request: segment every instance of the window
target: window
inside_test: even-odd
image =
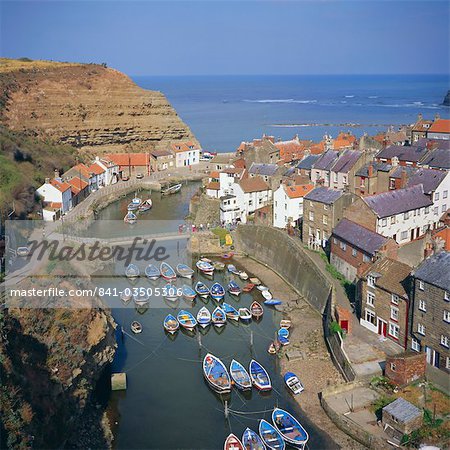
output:
[[[440,196],[439,192],[436,192],[434,196],[434,201],[438,201]]]
[[[406,231],[402,231],[401,234],[401,240],[403,240],[407,239],[408,235],[408,232]]]
[[[314,214],[315,213],[311,212],[309,214],[309,220],[313,221],[314,219]]]
[[[450,301],[450,293],[447,291],[445,291],[444,294],[444,300],[446,301]]]
[[[365,312],[365,320],[373,325],[376,325],[376,318],[375,313],[371,311],[366,309]]]
[[[389,183],[389,189],[395,189],[396,185],[395,180],[396,179],[390,178]]]
[[[391,302],[396,305],[400,304],[399,303],[399,299],[398,295],[394,294],[392,294],[391,297]]]
[[[383,219],[382,220],[382,227],[385,227],[387,224],[387,219],[385,218]]]
[[[443,199],[446,199],[448,196],[448,190],[444,190],[446,191],[443,191]]]
[[[370,262],[370,257],[368,255],[364,254],[363,255],[363,262]]]
[[[426,304],[425,300],[420,299],[419,302],[419,307],[418,305],[419,310],[424,311],[422,312],[426,312]]]
[[[445,322],[450,323],[450,311],[446,310],[444,310],[443,315],[443,319]]]
[[[408,220],[409,216],[409,212],[405,212],[404,215],[404,220]]]
[[[450,357],[446,357],[446,369],[450,370]]]
[[[336,246],[337,244],[337,239],[335,238],[333,238],[333,242]]]
[[[446,212],[447,209],[446,204],[443,204],[441,208],[441,212],[443,213]]]
[[[352,251],[352,256],[355,257],[357,256],[357,250],[353,248]]]
[[[375,287],[376,279],[374,276],[370,275],[369,275],[367,279],[367,282],[368,286],[373,287]]]
[[[390,369],[394,372],[396,371],[396,367],[395,363],[391,362],[390,365]]]
[[[391,216],[390,221],[391,225],[396,223],[395,216]]]
[[[324,210],[328,210],[328,205],[324,204],[323,207]]]
[[[390,318],[393,320],[398,321],[399,311],[399,309],[393,306],[391,306]]]
[[[421,280],[419,280],[418,285],[419,285],[419,289],[423,291],[424,291],[424,282]]]
[[[434,215],[438,215],[439,211],[439,209],[437,205],[435,208],[434,206]]]
[[[389,335],[397,339],[399,338],[399,333],[400,329],[398,325],[390,322],[389,325]]]
[[[444,335],[441,335],[441,337],[440,341],[441,345],[446,346],[444,347],[449,347],[449,340],[448,336]]]
[[[326,226],[327,222],[327,216],[324,215],[323,218],[323,224],[325,224]]]
[[[417,339],[413,338],[411,344],[412,351],[413,350],[417,352],[420,352],[421,350],[420,342]]]
[[[340,242],[340,248],[344,251],[346,251],[346,243],[342,242]]]
[[[425,207],[425,214],[428,214],[430,210],[430,208],[429,207]]]
[[[366,301],[369,306],[374,306],[375,296],[375,294],[371,292],[367,292],[367,299]]]
[[[419,323],[417,327],[417,330],[419,334],[424,335],[425,335],[425,326]]]

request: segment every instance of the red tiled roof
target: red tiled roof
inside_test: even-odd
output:
[[[105,172],[105,169],[104,169],[96,163],[95,163],[90,166],[89,166],[88,170],[92,173],[96,174],[97,175],[101,174]]]
[[[307,184],[305,185],[285,186],[284,189],[289,198],[293,199],[295,198],[299,198],[303,197],[307,194],[313,189],[314,189],[314,185],[312,184]]]
[[[307,147],[311,145],[311,141],[302,141],[297,138],[287,141],[281,141],[274,144],[276,148],[280,150],[280,159],[285,162],[289,162],[293,160],[300,159],[303,155]]]
[[[71,186],[72,194],[77,195],[81,190],[85,189],[88,185],[89,184],[82,180],[78,177],[75,177],[70,180],[66,182]]]
[[[69,189],[70,189],[70,185],[64,182],[58,180],[54,178],[50,180],[50,184],[56,188],[61,192],[63,193]]]
[[[450,251],[450,228],[448,227],[446,227],[441,230],[437,232],[434,236],[435,239],[438,238],[442,239],[444,242],[444,246],[443,250]]]
[[[220,188],[220,183],[218,182],[210,182],[206,187],[206,189],[211,190],[219,190]]]
[[[352,147],[353,145],[356,141],[356,137],[350,133],[346,133],[340,132],[336,138],[333,142],[333,149],[338,150],[343,148]]]
[[[450,133],[450,119],[437,119],[431,126],[428,131],[430,132],[439,133]]]
[[[243,191],[247,193],[258,192],[268,190],[270,189],[266,182],[260,177],[258,176],[254,176],[256,177],[251,177],[240,180],[239,184]]]
[[[118,153],[116,154],[111,154],[106,156],[113,161],[116,165],[129,167],[130,166],[149,166],[149,153]]]
[[[235,174],[241,174],[243,173],[245,169],[243,168],[233,167],[229,167],[231,168],[226,168],[221,171],[222,173]]]
[[[246,168],[246,162],[244,158],[240,158],[233,161],[233,163],[234,167],[239,168]]]
[[[48,208],[57,209],[61,208],[62,207],[62,203],[60,202],[47,202],[44,209],[48,207]]]
[[[325,143],[326,142],[322,141],[321,142],[314,144],[311,145],[310,149],[309,149],[311,154],[320,154],[324,152],[325,150]]]
[[[172,150],[176,153],[185,152],[195,150],[200,150],[199,146],[193,142],[192,141],[188,141],[186,142],[182,142],[172,143],[171,146]]]
[[[88,179],[90,178],[90,172],[88,168],[85,164],[81,163],[71,168],[74,170],[78,172],[84,177]]]
[[[219,172],[217,171],[211,171],[209,176],[211,177],[209,178],[219,178]]]

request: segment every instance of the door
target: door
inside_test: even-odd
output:
[[[426,346],[425,348],[426,354],[426,359],[427,363],[437,368],[439,368],[439,360],[440,356],[439,352],[438,352],[434,350],[430,347]]]
[[[411,241],[414,240],[414,229],[411,229],[410,235],[410,239]]]
[[[348,332],[348,320],[341,320],[340,323],[341,328],[346,331],[347,334]]]
[[[383,320],[378,318],[378,334],[383,336],[386,337],[387,333],[387,322]]]

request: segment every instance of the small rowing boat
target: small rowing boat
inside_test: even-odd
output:
[[[243,280],[248,280],[248,278],[249,278],[247,273],[244,271],[240,271],[239,273],[239,277]]]
[[[132,294],[131,290],[126,288],[127,289],[124,289],[120,295],[120,297],[122,301],[124,304],[128,304],[132,298]]]
[[[134,303],[138,306],[138,307],[147,305],[149,303],[149,299],[150,299],[145,289],[137,289],[137,291],[133,296]]]
[[[216,282],[216,283],[213,284],[210,289],[210,295],[214,300],[218,301],[222,300],[225,294],[225,290],[222,285]]]
[[[188,278],[190,279],[194,273],[194,270],[185,264],[178,264],[176,267],[176,269],[178,273],[181,277]]]
[[[226,322],[226,315],[222,308],[218,307],[216,307],[213,312],[212,315],[212,322],[215,326],[220,327],[222,327]]]
[[[262,391],[272,390],[271,380],[267,372],[264,368],[260,363],[253,359],[252,359],[249,366],[249,371],[252,381],[253,385],[258,389]]]
[[[288,329],[284,328],[280,328],[277,333],[278,339],[282,346],[287,345],[289,344],[289,333]]]
[[[227,267],[227,271],[230,273],[237,275],[239,275],[239,272],[236,267],[232,264],[228,264]]]
[[[215,270],[219,271],[223,271],[225,267],[225,264],[219,261],[215,261],[212,263]]]
[[[174,334],[179,328],[179,323],[176,318],[172,314],[168,314],[164,320],[163,325],[166,331],[170,333],[170,334]]]
[[[257,289],[260,291],[270,290],[269,289],[267,286],[260,284],[258,286],[257,284]]]
[[[145,274],[149,280],[156,280],[160,277],[161,273],[159,269],[155,265],[151,264],[149,264],[145,269]]]
[[[234,255],[234,253],[232,252],[228,252],[230,253],[225,253],[221,255],[221,258],[226,260],[231,259]]]
[[[181,289],[183,297],[187,300],[190,301],[194,300],[196,296],[197,295],[195,290],[191,287],[185,284],[184,284]]]
[[[257,286],[260,285],[261,285],[261,281],[257,278],[256,277],[252,277],[248,280],[253,284]]]
[[[239,439],[233,434],[231,433],[226,439],[224,445],[224,450],[245,450],[243,445]]]
[[[246,429],[243,434],[242,438],[242,442],[246,450],[266,450],[266,448],[260,436],[255,432],[249,428],[246,428]]]
[[[161,190],[161,194],[164,195],[171,195],[177,193],[181,190],[182,186],[182,184],[178,184],[170,186],[169,187],[163,190]]]
[[[252,315],[249,309],[244,307],[243,308],[239,308],[239,317],[243,322],[247,322],[251,320],[252,316]]]
[[[186,329],[191,330],[192,330],[196,327],[197,323],[197,322],[195,318],[190,312],[183,310],[182,310],[177,314],[177,319],[180,325],[181,326]]]
[[[209,310],[204,306],[198,311],[197,316],[197,321],[200,326],[204,328],[208,326],[211,322],[211,314]]]
[[[209,353],[205,357],[203,361],[203,373],[206,380],[208,382],[212,389],[219,393],[227,393],[231,392],[231,379],[226,367],[220,359]]]
[[[146,199],[148,200],[143,201],[138,207],[139,212],[145,212],[151,209],[152,207],[152,200],[150,199]]]
[[[289,329],[291,326],[292,325],[291,320],[285,319],[284,319],[280,321],[280,328],[284,328]]]
[[[253,283],[247,283],[242,289],[242,291],[247,293],[252,291],[255,286]]]
[[[137,217],[133,212],[129,211],[125,216],[123,220],[124,220],[125,223],[131,224],[135,224],[137,221]]]
[[[264,313],[263,307],[256,301],[255,301],[251,304],[250,309],[251,313],[254,318],[258,319],[262,317]]]
[[[166,262],[162,262],[160,266],[160,268],[161,276],[166,280],[172,280],[176,279],[176,274],[174,269],[167,263]]]
[[[238,284],[234,281],[230,281],[227,287],[229,293],[236,296],[240,295],[241,291],[241,289]]]
[[[285,450],[285,442],[282,436],[274,426],[265,420],[261,419],[259,425],[259,433],[265,445],[271,450]]]
[[[268,352],[271,354],[275,354],[281,349],[281,345],[277,338],[270,345],[268,349]]]
[[[196,263],[196,267],[202,272],[208,275],[212,275],[214,271],[214,266],[209,262],[201,260],[200,260]]]
[[[139,277],[140,275],[140,270],[138,266],[136,264],[130,263],[130,264],[126,266],[124,272],[125,276],[129,279],[134,279]]]
[[[138,334],[142,332],[142,325],[137,321],[133,321],[131,324],[131,329],[133,333]]]
[[[210,291],[207,285],[199,281],[198,281],[195,286],[195,288],[194,288],[196,292],[200,297],[204,298],[208,297]]]
[[[178,288],[175,286],[169,283],[167,283],[163,288],[163,297],[170,301],[174,301],[178,299]]]
[[[296,418],[286,411],[279,408],[275,408],[272,413],[272,421],[275,427],[282,437],[286,442],[295,446],[303,448],[307,442],[309,438],[309,436],[307,432],[299,422]]]
[[[284,380],[287,387],[291,390],[294,395],[300,394],[304,389],[304,388],[298,377],[292,372],[287,372],[284,376]]]
[[[128,204],[127,209],[130,211],[137,210],[142,201],[140,198],[136,197],[134,198],[133,198],[131,202]]]
[[[222,305],[222,309],[223,309],[225,313],[227,318],[231,320],[239,320],[239,312],[231,305],[225,302]]]
[[[265,291],[261,291],[261,295],[263,296],[265,300],[270,300],[272,299],[272,295],[269,290],[263,290]]]
[[[250,376],[242,364],[237,361],[233,359],[230,365],[230,375],[235,384],[238,389],[243,390],[249,390],[252,388],[252,384]]]
[[[272,298],[273,299],[266,300],[265,299],[264,304],[268,306],[272,306],[281,305],[282,303],[282,301],[281,300]]]

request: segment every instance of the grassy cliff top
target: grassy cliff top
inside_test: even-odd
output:
[[[78,66],[83,65],[79,63],[59,62],[55,61],[37,60],[31,60],[27,58],[14,59],[4,58],[0,58],[0,73],[6,73],[21,70],[39,69],[58,68],[73,66]]]

